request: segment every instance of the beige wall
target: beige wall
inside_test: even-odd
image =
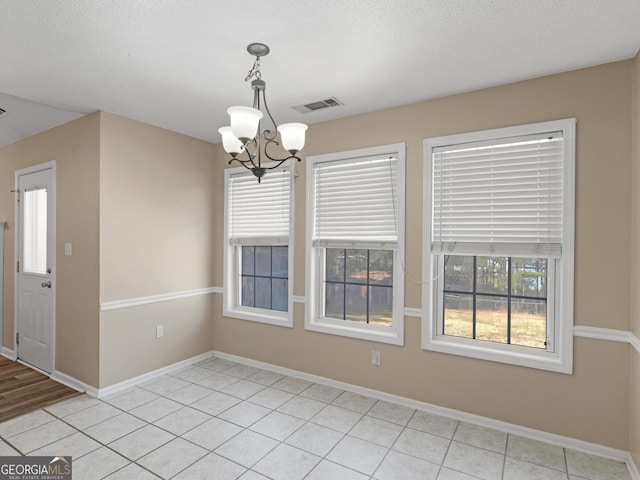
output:
[[[100,171],[100,303],[214,287],[212,242],[216,215],[213,145],[190,137],[103,112],[101,118]],[[105,387],[211,350],[212,346],[212,294],[153,304],[100,312],[100,386]],[[159,340],[155,338],[155,325],[164,325],[165,336]]]
[[[98,111],[91,115],[0,149],[0,218],[9,221],[5,231],[5,271],[4,346],[13,349],[13,280],[15,221],[12,189],[15,170],[51,160],[57,161],[57,246],[56,369],[93,387],[104,387],[212,350],[212,294],[154,304],[100,312],[100,303],[213,287],[214,257],[211,247],[214,227],[213,145],[169,131]],[[164,325],[165,337],[155,340],[155,325]],[[73,244],[73,256],[64,256],[64,245],[67,241]]]
[[[14,349],[14,249],[15,227],[13,190],[15,170],[53,160],[57,163],[57,207],[56,262],[57,266],[56,335],[55,369],[90,385],[98,385],[98,301],[99,195],[99,114],[94,114],[82,118],[0,149],[0,218],[8,221],[5,237],[5,268],[4,272],[5,298],[3,337],[4,347]],[[73,256],[64,256],[64,242],[73,242]]]
[[[4,347],[13,348],[13,278],[15,221],[13,195],[14,170],[55,159],[58,166],[57,288],[56,369],[92,386],[105,387],[207,351],[211,348],[452,408],[635,452],[636,463],[640,461],[640,355],[625,344],[576,337],[573,376],[424,351],[420,347],[420,320],[406,318],[405,346],[399,347],[305,331],[303,306],[297,303],[293,330],[221,317],[221,295],[207,295],[100,312],[101,303],[222,285],[223,170],[228,165],[221,147],[110,114],[99,112],[0,149],[0,219],[8,221],[5,237],[5,266]],[[407,142],[407,276],[420,280],[422,232],[422,139],[433,136],[571,117],[577,117],[575,324],[629,330],[640,336],[640,255],[638,245],[640,234],[640,82],[640,59],[626,61],[313,125],[304,154],[311,155],[397,142]],[[301,162],[296,187],[294,294],[304,296],[305,164]],[[405,307],[421,307],[421,285],[406,281]],[[382,366],[373,368],[369,361],[372,347],[382,352]],[[155,340],[155,325],[165,326],[165,338]],[[65,242],[73,242],[73,257],[62,254]]]
[[[640,339],[640,52],[636,57],[634,63],[633,88],[633,114],[632,118],[633,134],[633,177],[632,200],[632,269],[632,300],[631,331]],[[630,379],[630,448],[636,464],[640,466],[640,352],[632,348],[632,355]]]
[[[397,142],[407,142],[407,230],[406,249],[408,278],[421,279],[423,166],[422,139],[434,136],[571,117],[577,118],[575,324],[628,330],[630,314],[631,194],[631,83],[633,62],[626,61],[381,111],[310,126],[305,156]],[[221,302],[217,297],[214,324],[214,349],[497,419],[626,450],[629,444],[629,345],[576,337],[573,376],[424,351],[420,347],[420,320],[407,317],[404,348],[304,331],[303,306],[297,304],[293,330],[221,317]],[[304,296],[305,168],[303,159],[296,185],[295,294]],[[406,281],[405,307],[421,307],[421,285]],[[218,148],[216,182],[221,191],[225,155]],[[382,366],[369,365],[372,347],[382,352]],[[216,229],[216,255],[222,255],[222,229]],[[218,192],[217,218],[223,219],[221,196]],[[215,280],[222,281],[218,263]]]

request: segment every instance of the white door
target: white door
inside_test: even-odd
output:
[[[23,361],[49,373],[53,372],[54,360],[55,290],[55,163],[49,163],[16,172],[16,179],[18,194],[16,240],[18,265],[16,265],[17,304],[17,357]]]

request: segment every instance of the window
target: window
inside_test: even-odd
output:
[[[334,154],[307,157],[307,289],[305,326],[310,330],[402,345],[404,341],[404,207],[405,147],[403,143]]]
[[[443,295],[442,310],[443,334],[447,335],[536,348],[547,348],[547,298],[546,293],[548,260],[544,258],[462,256],[444,255]]]
[[[288,246],[242,246],[241,261],[241,305],[280,311],[288,311]]]
[[[423,348],[443,352],[569,373],[572,367],[575,133],[575,120],[563,120],[425,140],[425,200],[423,318]]]
[[[324,277],[325,291],[325,317],[391,327],[393,311],[393,250],[380,250],[333,248],[326,248],[325,252],[326,258],[326,268]]]
[[[292,327],[292,285],[289,274],[292,270],[292,237],[291,232],[293,181],[291,166],[284,166],[266,174],[259,183],[254,175],[242,167],[225,169],[225,248],[223,312],[225,316]]]
[[[46,188],[36,188],[24,191],[24,211],[23,258],[24,264],[23,271],[26,273],[47,274],[47,192]]]

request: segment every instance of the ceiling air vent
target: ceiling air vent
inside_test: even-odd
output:
[[[302,105],[294,106],[292,108],[297,111],[301,113],[308,113],[314,111],[332,107],[336,107],[344,104],[335,97],[331,97],[326,99]]]

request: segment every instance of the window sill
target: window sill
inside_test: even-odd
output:
[[[335,335],[348,337],[376,342],[402,346],[404,345],[404,333],[401,329],[397,328],[362,324],[357,322],[335,320],[327,318],[317,318],[311,321],[305,320],[305,329],[311,331]]]
[[[223,312],[223,316],[233,318],[267,324],[291,328],[293,328],[293,317],[287,312],[275,312],[270,310],[246,307],[239,307],[234,309],[225,309]]]
[[[564,358],[559,354],[531,348],[496,344],[489,342],[452,337],[442,335],[434,338],[423,338],[422,349],[431,351],[508,364],[567,374],[572,374],[572,363],[570,354]]]

